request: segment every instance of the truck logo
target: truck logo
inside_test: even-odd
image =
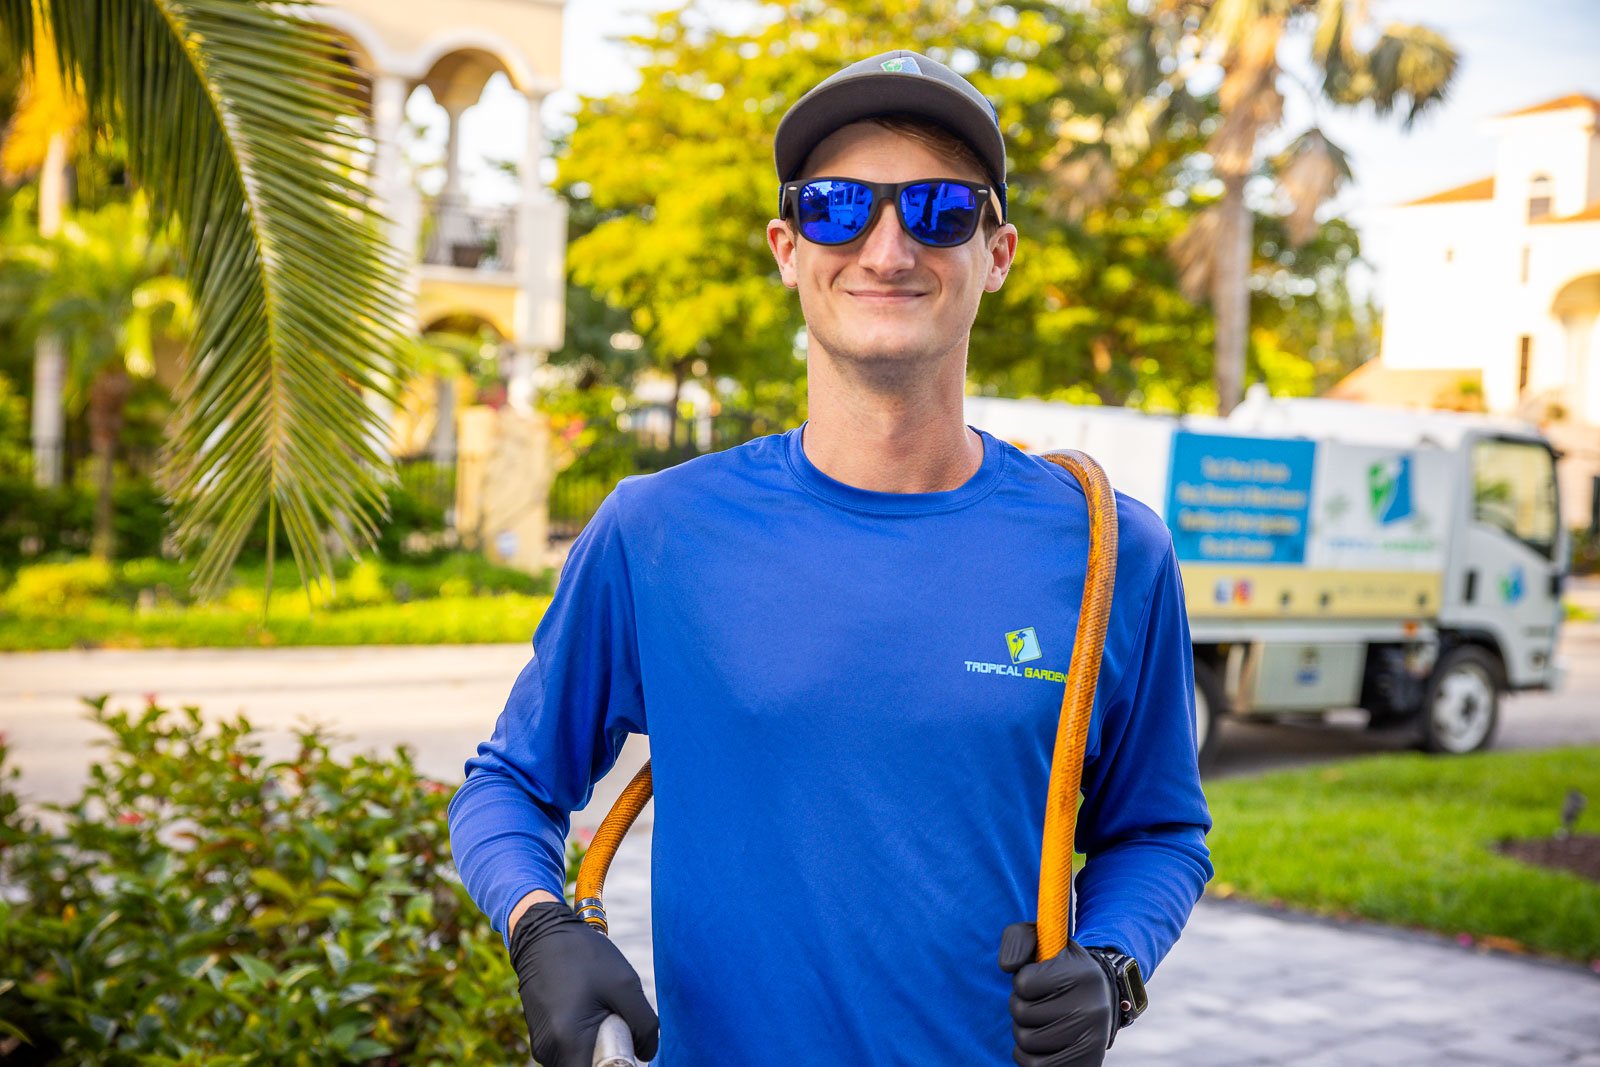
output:
[[[1029,627],[1010,632],[1005,635],[1012,663],[1017,664],[1039,659],[1042,655],[1035,629]]]
[[[1523,569],[1518,566],[1513,568],[1506,574],[1501,576],[1500,583],[1500,590],[1502,598],[1508,605],[1518,603],[1523,597],[1525,591]]]
[[[1373,517],[1381,525],[1387,525],[1411,516],[1414,511],[1411,484],[1411,456],[1401,455],[1391,462],[1373,463],[1368,469],[1369,503]]]

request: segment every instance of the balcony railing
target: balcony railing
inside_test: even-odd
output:
[[[425,236],[422,261],[427,264],[490,272],[510,272],[515,261],[515,247],[517,214],[515,208],[474,205],[454,200],[438,199],[427,204],[423,232]]]

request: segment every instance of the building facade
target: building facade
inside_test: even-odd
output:
[[[547,434],[535,404],[537,373],[547,353],[562,346],[564,332],[566,219],[564,206],[540,178],[548,151],[540,105],[560,85],[563,0],[327,0],[309,11],[338,35],[359,78],[369,120],[372,184],[390,222],[397,247],[414,251],[408,286],[417,329],[490,337],[497,342],[507,386],[504,405],[477,406],[446,373],[427,379],[417,411],[395,413],[397,452],[422,447],[436,462],[458,464],[455,523],[466,539],[500,560],[535,570],[544,565],[547,546],[545,502],[550,480]],[[528,102],[524,128],[506,130],[497,154],[516,160],[520,194],[513,205],[475,203],[463,180],[459,130],[463,114],[480,102],[486,84],[498,73]],[[449,117],[442,190],[425,198],[404,150],[408,102],[424,89]]]
[[[1493,172],[1471,182],[1388,209],[1380,219],[1391,254],[1382,280],[1384,319],[1380,364],[1359,370],[1333,391],[1333,395],[1430,407],[1477,409],[1529,419],[1542,425],[1564,454],[1560,467],[1563,507],[1569,526],[1589,525],[1600,471],[1600,128],[1600,97],[1571,95],[1493,117],[1483,127],[1494,142]]]

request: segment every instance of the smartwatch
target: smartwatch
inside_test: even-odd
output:
[[[1148,1006],[1148,996],[1137,960],[1115,949],[1103,947],[1090,947],[1086,950],[1100,965],[1108,977],[1116,999],[1116,1017],[1106,1047],[1110,1049],[1118,1031],[1132,1023]]]

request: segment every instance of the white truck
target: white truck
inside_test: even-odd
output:
[[[1440,753],[1466,753],[1486,747],[1494,736],[1502,692],[1557,687],[1563,673],[1555,658],[1568,547],[1559,509],[1554,452],[1536,428],[1523,423],[1455,413],[1406,411],[1318,399],[1273,399],[1258,385],[1228,418],[1158,416],[1122,409],[976,396],[967,398],[967,422],[1031,452],[1079,448],[1100,462],[1114,486],[1156,510],[1170,528],[1184,581],[1194,652],[1197,716],[1202,762],[1215,752],[1219,714],[1274,720],[1352,706],[1368,711],[1375,726],[1413,724],[1423,748]]]

